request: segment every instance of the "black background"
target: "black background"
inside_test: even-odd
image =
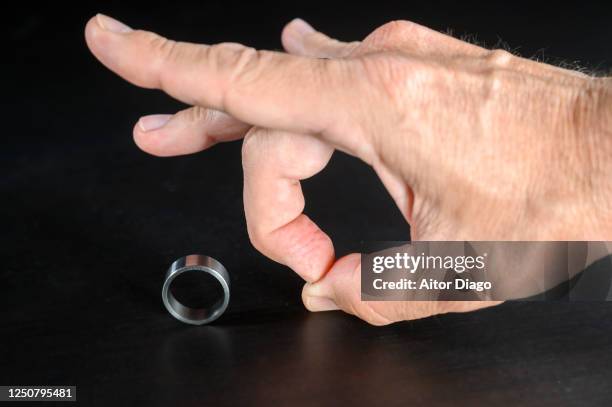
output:
[[[98,12],[109,14],[136,28],[146,28],[176,39],[207,43],[235,41],[261,48],[279,49],[282,25],[299,15],[330,35],[346,40],[361,39],[378,26],[393,19],[407,19],[458,35],[469,34],[493,47],[501,39],[523,55],[575,62],[602,71],[612,66],[612,13],[608,7],[580,2],[569,4],[416,1],[324,3],[296,2],[274,4],[201,1],[127,4],[122,2],[54,3],[54,7],[15,3],[3,15],[4,28],[3,107],[0,190],[0,259],[0,385],[77,385],[80,405],[349,405],[437,405],[441,404],[608,405],[612,402],[612,308],[606,303],[511,303],[471,314],[439,316],[377,329],[342,313],[307,314],[300,302],[301,281],[291,271],[262,257],[249,244],[242,212],[240,142],[225,144],[193,156],[160,159],[138,151],[131,138],[132,126],[142,114],[172,113],[182,107],[161,93],[135,88],[102,67],[86,50],[82,31],[88,18]],[[327,170],[304,183],[308,213],[333,237],[339,255],[358,249],[361,241],[409,239],[409,229],[369,167],[337,152]],[[209,254],[223,262],[232,276],[232,301],[227,313],[211,327],[190,327],[173,320],[161,305],[160,290],[165,269],[174,259],[191,252]]]

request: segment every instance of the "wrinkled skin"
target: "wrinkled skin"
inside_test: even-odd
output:
[[[291,268],[304,279],[303,302],[310,311],[341,309],[377,326],[441,313],[469,311],[496,304],[492,302],[360,302],[360,258],[356,253],[336,260],[331,239],[303,213],[304,201],[299,181],[322,171],[336,148],[357,157],[373,167],[411,227],[413,240],[612,240],[612,169],[608,159],[612,153],[612,86],[609,79],[593,77],[514,56],[503,50],[487,50],[410,22],[396,21],[381,26],[361,42],[344,43],[330,38],[297,19],[286,25],[281,38],[287,53],[262,51],[229,42],[210,46],[175,42],[146,31],[135,30],[100,14],[89,21],[85,31],[88,47],[103,64],[136,86],[162,89],[172,97],[194,106],[173,115],[154,115],[141,118],[134,128],[134,140],[142,150],[161,157],[195,153],[218,143],[243,138],[244,203],[249,235],[254,246],[266,256]]]

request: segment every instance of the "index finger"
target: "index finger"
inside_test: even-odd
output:
[[[348,152],[363,150],[363,140],[359,140],[355,118],[360,116],[356,111],[359,106],[358,99],[349,93],[366,81],[355,80],[360,65],[348,60],[331,60],[301,57],[278,52],[257,50],[234,43],[225,43],[210,46],[172,41],[150,32],[134,30],[106,16],[98,15],[88,22],[85,33],[88,46],[96,57],[107,67],[131,83],[146,88],[157,88],[184,102],[223,111],[248,124],[300,133],[321,134],[330,142]]]

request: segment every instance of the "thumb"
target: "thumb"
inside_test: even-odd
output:
[[[302,297],[304,304],[308,310],[314,312],[335,310],[339,309],[356,316],[373,325],[386,325],[398,321],[419,319],[439,314],[454,312],[465,312],[500,304],[500,301],[361,301],[361,258],[359,254],[353,253],[338,260],[324,277],[314,283],[308,283],[303,287]]]

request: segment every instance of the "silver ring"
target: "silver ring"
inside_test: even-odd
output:
[[[185,323],[196,325],[201,325],[209,323],[220,317],[224,312],[229,304],[230,294],[230,281],[228,272],[222,264],[216,260],[208,256],[202,255],[189,255],[180,258],[172,263],[166,274],[162,290],[162,299],[165,306],[169,313],[177,319]],[[223,289],[223,297],[216,301],[211,308],[190,308],[180,303],[171,292],[170,287],[174,279],[181,274],[190,271],[200,271],[205,272],[214,277],[219,282]]]

